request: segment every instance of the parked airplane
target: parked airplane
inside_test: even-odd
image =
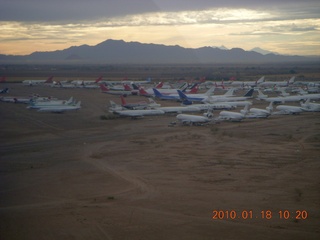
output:
[[[141,81],[132,80],[128,80],[126,77],[124,80],[120,81],[103,81],[104,83],[109,84],[120,84],[118,83],[125,84],[148,84],[152,82],[152,80],[150,77],[145,80]]]
[[[152,88],[146,90],[142,87],[138,87],[139,95],[141,96],[150,97],[154,97],[154,93]],[[163,86],[163,82],[161,82],[154,87],[154,88],[158,89],[162,87]],[[134,83],[133,86],[135,86]]]
[[[302,107],[296,106],[284,105],[280,105],[275,108],[280,111],[276,112],[272,113],[274,114],[299,114],[304,111]]]
[[[206,112],[208,113],[204,113],[203,116],[194,115],[188,114],[179,114],[176,116],[177,120],[181,122],[184,125],[200,125],[211,122],[213,119],[212,120],[213,114],[210,112]]]
[[[48,106],[42,107],[38,109],[38,112],[48,112],[61,113],[66,111],[70,111],[77,110],[81,108],[81,101],[77,101],[79,102],[75,105],[69,105],[53,106]]]
[[[160,95],[165,95],[176,94],[178,89],[182,91],[185,91],[187,89],[188,85],[189,84],[185,82],[179,87],[175,89],[169,89],[157,88],[156,87],[157,91],[162,94]],[[147,96],[155,96],[154,90],[152,90],[156,88],[152,88],[151,89],[147,89],[143,91],[140,91],[140,95]]]
[[[241,97],[231,96],[218,95],[210,96],[208,97],[203,99],[202,102],[207,103],[224,102],[229,101],[227,102],[236,101],[244,101],[248,99],[248,98],[252,98],[252,97],[254,90],[255,89],[251,88]]]
[[[250,108],[250,109],[246,111],[247,110],[241,110],[240,112],[244,114],[246,118],[267,118],[271,113],[273,109],[273,104],[274,103],[270,102],[269,106],[264,109],[254,108]]]
[[[111,90],[103,84],[100,84],[100,88],[102,93],[105,93],[115,95],[120,95],[127,96],[132,94],[131,91],[122,90],[118,91],[113,91]]]
[[[259,79],[260,80],[254,81],[233,81],[231,84],[231,86],[236,87],[234,86],[241,87],[254,87],[264,82],[264,78],[265,78],[264,76]]]
[[[112,112],[117,115],[125,117],[129,117],[134,118],[132,119],[139,118],[144,116],[155,115],[163,115],[165,112],[161,110],[157,109],[148,109],[144,110],[116,110]]]
[[[0,101],[4,102],[17,103],[24,103],[26,104],[30,102],[31,98],[29,97],[16,97],[11,96],[7,97],[2,97],[1,96]]]
[[[122,107],[133,110],[138,109],[144,109],[148,108],[148,103],[144,101],[133,103],[127,103],[124,97],[123,96],[122,94],[120,97],[121,99]]]
[[[180,100],[180,97],[179,96],[163,95],[160,91],[159,93],[158,89],[153,88],[154,94],[155,97],[160,99],[163,100],[176,100],[176,101]]]
[[[44,80],[25,80],[21,82],[25,85],[33,86],[34,85],[46,83],[52,83],[53,76],[50,76],[48,79]]]
[[[215,89],[215,86],[212,86],[209,90],[204,93],[196,93],[198,89],[198,84],[191,89],[191,91],[187,92],[182,92],[181,90],[177,90],[176,93],[170,94],[168,95],[170,96],[174,96],[181,99],[182,96],[185,95],[189,98],[188,99],[192,101],[192,98],[204,98],[210,96],[211,96]],[[229,90],[226,94],[231,96],[233,93],[232,89],[230,92]],[[183,95],[179,94],[182,93],[183,93]]]
[[[282,97],[276,97],[264,98],[263,100],[270,102],[279,103],[283,103],[293,101],[299,101],[308,99],[312,100],[316,99],[320,99],[320,95],[319,93],[317,94],[309,94],[297,95],[293,95]]]
[[[305,103],[301,102],[301,106],[305,112],[306,111],[316,112],[320,111],[320,104],[318,103],[312,103],[311,104],[310,99],[308,99],[304,102]]]
[[[242,112],[237,112],[225,111],[221,111],[219,114],[218,120],[224,120],[236,122],[241,121],[244,119],[248,111],[248,105],[246,105]]]
[[[166,113],[174,113],[191,112],[197,112],[201,111],[201,109],[197,107],[193,106],[173,106],[169,107],[162,107],[156,108],[163,111]]]
[[[206,102],[203,100],[211,98],[209,99],[211,99],[223,97],[232,97],[235,90],[233,87],[233,89],[229,89],[224,95],[217,95],[211,96],[212,91],[213,93],[214,87],[210,88],[205,94],[184,94],[182,91],[178,90],[177,90],[180,100],[186,103],[192,104],[190,103],[195,102]]]
[[[102,82],[103,77],[101,76],[99,77],[95,80],[74,80],[70,82],[71,84],[78,85],[82,85],[82,86],[90,84],[98,84],[101,80]]]
[[[9,92],[9,88],[3,88],[5,89],[0,89],[0,94],[8,93]]]
[[[263,100],[269,97],[268,96],[268,95],[263,94],[263,92],[258,88],[255,89],[258,91],[258,96],[255,98],[258,100]]]
[[[295,79],[295,75],[294,77],[291,77],[290,80],[286,81],[269,81],[265,82],[265,81],[258,84],[259,87],[263,87],[278,86],[286,87],[287,86],[294,83]]]
[[[161,104],[156,103],[152,98],[148,98],[149,102],[149,106],[148,104],[149,108],[153,109],[156,108],[161,107]]]
[[[37,101],[30,101],[29,106],[26,108],[33,109],[37,109],[49,107],[69,106],[74,105],[73,98],[72,96],[69,100],[55,100]]]

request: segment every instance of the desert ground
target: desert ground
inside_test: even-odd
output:
[[[0,103],[1,124],[0,135],[0,240],[27,239],[209,239],[320,239],[320,113],[307,112],[292,116],[277,115],[266,119],[245,119],[242,123],[224,122],[202,126],[167,126],[170,122],[175,121],[175,115],[146,117],[139,119],[120,118],[103,120],[100,115],[106,115],[109,100],[120,102],[118,97],[101,93],[99,89],[59,89],[41,86],[28,87],[18,83],[7,84],[10,89],[9,95],[27,96],[33,93],[65,99],[71,96],[82,101],[82,110],[60,114],[42,113],[28,109],[22,104]],[[255,107],[264,107],[269,104],[255,100]],[[127,96],[128,101],[135,101],[143,97]],[[177,103],[158,101],[164,105],[173,105]],[[217,218],[214,211],[224,211]],[[281,216],[287,210],[291,215]]]

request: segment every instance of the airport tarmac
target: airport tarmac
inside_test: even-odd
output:
[[[42,113],[27,109],[25,105],[0,102],[1,125],[0,138],[0,239],[149,239],[320,239],[320,113],[307,112],[292,116],[277,115],[266,119],[246,119],[240,123],[225,122],[204,126],[182,126],[168,127],[169,123],[176,120],[175,115],[146,117],[135,120],[128,118],[102,120],[100,115],[105,115],[109,100],[120,102],[119,97],[101,93],[99,89],[61,89],[39,86],[30,87],[19,84],[7,84],[11,90],[8,95],[27,96],[33,93],[65,99],[72,97],[82,101],[82,110],[60,114]],[[268,103],[255,101],[255,107],[266,107]],[[170,102],[157,101],[163,105],[174,105]],[[142,97],[132,97],[127,99],[134,101]]]

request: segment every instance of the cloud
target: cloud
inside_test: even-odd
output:
[[[306,10],[313,10],[313,15],[318,15],[319,11],[319,2],[316,0],[284,0],[280,1],[276,0],[263,1],[249,0],[218,0],[214,1],[202,0],[148,0],[83,0],[54,0],[2,0],[0,11],[0,21],[29,21],[42,22],[91,21],[103,18],[110,18],[152,13],[174,12],[193,11],[198,11],[222,8],[229,8],[238,9],[238,8],[255,10],[270,9],[280,9],[290,11],[296,14],[305,14]]]

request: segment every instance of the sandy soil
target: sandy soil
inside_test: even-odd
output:
[[[82,110],[62,114],[42,113],[26,109],[26,105],[0,103],[1,125],[0,140],[0,239],[183,239],[320,239],[320,113],[305,113],[295,116],[273,116],[264,120],[246,120],[241,123],[223,123],[198,127],[174,126],[169,128],[168,123],[175,120],[175,116],[146,117],[138,120],[125,119],[101,120],[100,116],[105,114],[108,100],[113,99],[119,102],[118,97],[103,94],[96,90],[74,89],[56,89],[38,86],[28,87],[12,83],[10,95],[24,96],[35,93],[66,99],[71,96],[83,102]],[[307,219],[295,219],[297,211],[308,211]],[[214,210],[224,211],[223,219],[212,219]],[[289,219],[280,218],[279,211],[290,211]],[[232,220],[225,211],[236,211],[237,216]],[[245,220],[241,214],[247,212],[253,213]],[[267,106],[267,103],[258,103],[254,106]],[[127,97],[133,101],[140,97]],[[160,102],[166,106],[173,103]],[[272,212],[271,216],[266,214],[267,210]]]

